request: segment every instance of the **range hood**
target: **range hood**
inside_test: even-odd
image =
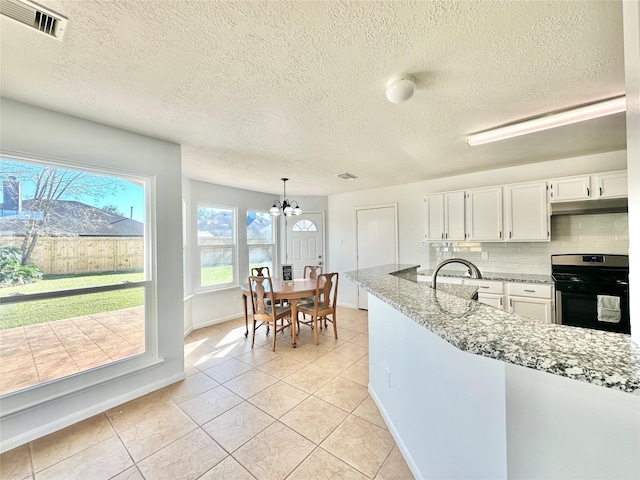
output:
[[[590,214],[613,213],[628,213],[628,198],[615,198],[613,199],[602,199],[564,202],[554,203],[550,204],[551,208],[551,215],[569,215]]]

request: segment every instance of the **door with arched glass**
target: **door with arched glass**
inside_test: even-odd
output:
[[[291,264],[293,265],[294,278],[302,278],[304,265],[323,265],[324,259],[324,215],[321,213],[307,213],[299,216],[286,217],[286,240],[287,249],[285,258],[282,263]]]

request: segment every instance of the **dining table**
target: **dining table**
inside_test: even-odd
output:
[[[315,296],[317,281],[316,279],[295,279],[292,281],[283,281],[282,279],[272,278],[272,283],[275,300],[287,300],[291,306],[291,326],[292,348],[296,347],[297,304],[300,299]],[[243,297],[243,301],[246,331],[244,336],[248,336],[248,315],[247,298],[250,294],[249,282],[240,285]]]

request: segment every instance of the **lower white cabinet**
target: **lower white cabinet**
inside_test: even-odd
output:
[[[544,323],[553,323],[554,319],[553,314],[553,286],[544,284],[532,284],[511,282],[507,284],[507,311],[534,319]]]
[[[504,308],[504,295],[489,294],[478,292],[478,299],[481,303],[503,310]]]
[[[536,284],[516,282],[506,282],[491,280],[465,278],[463,283],[467,285],[473,285],[478,287],[478,301],[489,306],[537,320],[544,323],[554,323],[554,317],[553,286],[546,284]]]

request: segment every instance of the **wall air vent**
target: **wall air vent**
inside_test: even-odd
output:
[[[342,173],[335,175],[338,177],[345,180],[354,180],[358,178],[358,177],[352,174],[345,172],[346,173]]]
[[[28,0],[0,0],[0,14],[15,21],[33,28],[49,36],[62,40],[63,35],[67,24],[67,19],[63,16],[49,10]]]

